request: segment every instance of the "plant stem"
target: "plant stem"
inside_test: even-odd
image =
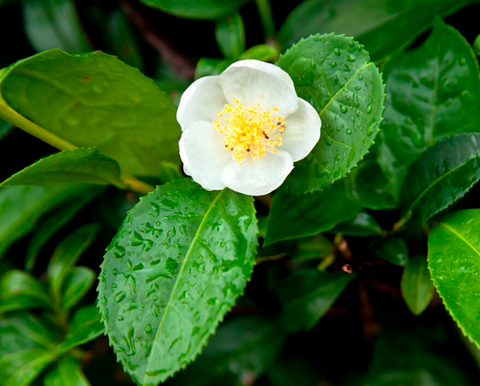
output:
[[[265,34],[266,42],[275,46],[276,48],[278,45],[275,36],[276,32],[275,27],[272,11],[269,0],[255,0],[264,30]]]

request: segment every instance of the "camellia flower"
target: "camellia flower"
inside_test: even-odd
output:
[[[221,75],[204,77],[194,82],[183,94],[177,113],[177,119],[183,129],[179,145],[185,173],[190,176],[206,190],[220,190],[226,187],[241,193],[254,196],[267,194],[279,187],[293,169],[293,163],[306,157],[317,143],[320,137],[321,122],[318,113],[310,104],[297,96],[290,75],[275,65],[255,60],[242,60],[231,65]]]

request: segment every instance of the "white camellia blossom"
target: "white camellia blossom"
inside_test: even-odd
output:
[[[177,119],[182,129],[182,135],[179,143],[180,155],[184,165],[184,171],[206,190],[220,190],[226,187],[243,194],[255,196],[268,194],[280,186],[293,168],[293,163],[306,157],[317,143],[320,137],[321,120],[316,110],[308,103],[297,96],[292,80],[287,73],[275,65],[255,60],[242,60],[231,65],[221,75],[204,77],[194,82],[182,96],[177,113]]]

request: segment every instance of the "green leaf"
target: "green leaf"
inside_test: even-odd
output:
[[[480,292],[480,269],[478,264],[480,257],[480,209],[472,209],[456,212],[446,217],[431,231],[428,242],[428,264],[432,277],[433,282],[446,307],[463,332],[467,336],[480,348],[480,331],[478,327],[480,322],[480,304],[477,297]]]
[[[93,242],[99,230],[99,226],[96,224],[88,224],[81,227],[63,239],[55,250],[47,268],[47,273],[51,289],[55,299],[59,302],[61,289],[66,276],[82,254]]]
[[[344,176],[357,165],[367,152],[377,134],[382,117],[384,97],[384,87],[380,73],[370,59],[368,53],[352,38],[330,34],[331,35],[316,35],[300,41],[281,56],[277,63],[282,68],[292,77],[298,96],[312,104],[318,112],[322,121],[321,138],[307,158],[297,164],[285,183],[291,193],[300,193],[323,189]]]
[[[5,120],[16,121],[21,120],[16,113],[38,125],[52,135],[67,141],[78,147],[96,147],[101,153],[114,159],[120,163],[122,170],[139,176],[157,176],[159,162],[164,160],[175,162],[179,159],[177,142],[181,131],[175,117],[175,105],[158,87],[152,80],[145,77],[137,70],[123,63],[114,57],[97,51],[89,54],[71,55],[59,50],[51,50],[20,61],[4,70],[0,85],[0,91],[7,104],[0,104],[0,116]]]
[[[22,0],[25,31],[29,41],[33,48],[38,52],[55,48],[59,48],[72,53],[77,53],[91,51],[92,47],[80,24],[73,0]]]
[[[402,188],[400,206],[402,210],[403,217],[398,224],[403,224],[411,218],[416,222],[425,221],[437,213],[451,205],[464,195],[480,178],[480,133],[466,133],[447,138],[438,142],[427,150],[411,165]]]
[[[34,267],[37,257],[41,249],[50,238],[67,223],[89,202],[102,191],[103,188],[91,185],[90,191],[83,192],[85,193],[68,201],[45,216],[39,222],[34,229],[32,237],[28,245],[25,266],[28,271],[32,271]]]
[[[384,124],[380,133],[377,151],[379,164],[390,182],[394,194],[398,198],[408,167],[426,148],[432,145],[441,137],[465,132],[475,132],[480,130],[480,110],[476,108],[480,103],[480,80],[478,63],[470,46],[459,32],[437,19],[432,33],[423,45],[414,50],[408,51],[391,59],[384,67],[384,71],[387,87],[387,98]]]
[[[65,278],[61,291],[62,307],[64,309],[69,309],[76,305],[86,294],[94,283],[96,277],[95,273],[92,269],[85,267],[73,267]]]
[[[110,245],[105,256],[100,277],[98,304],[101,310],[107,333],[119,359],[125,369],[138,384],[158,384],[189,363],[197,356],[220,321],[244,289],[251,274],[254,262],[257,242],[257,224],[252,198],[228,190],[216,191],[206,191],[189,179],[181,179],[161,186],[142,200],[128,215],[117,235]]]
[[[405,243],[400,237],[394,236],[384,241],[375,251],[376,256],[381,259],[385,260],[395,265],[402,266],[408,265],[409,258],[407,245]]]
[[[478,35],[475,40],[473,44],[473,50],[475,55],[478,56],[480,55],[480,35]]]
[[[408,0],[404,1],[388,0],[366,0],[362,1],[352,0],[310,0],[304,2],[294,10],[284,23],[279,33],[280,44],[285,49],[300,39],[316,33],[328,33],[332,31],[349,36],[354,36],[361,43],[365,45],[366,50],[370,52],[373,61],[377,62],[387,57],[406,46],[420,34],[429,28],[434,19],[435,15],[445,16],[474,1],[471,0]]]
[[[44,382],[44,386],[89,386],[90,384],[82,372],[78,361],[70,357],[65,356],[45,375]]]
[[[302,239],[298,241],[298,244],[296,249],[291,257],[292,261],[298,262],[319,259],[327,256],[333,254],[335,249],[333,244],[328,239],[321,235],[317,235],[307,239]]]
[[[294,272],[284,279],[278,280],[272,284],[274,292],[278,295],[282,304],[282,309],[281,316],[284,327],[292,331],[297,331],[303,329],[308,330],[314,327],[320,319],[328,310],[350,282],[356,276],[342,273],[322,272],[313,270],[298,271]]]
[[[50,307],[50,300],[47,289],[34,277],[28,273],[18,270],[12,270],[4,273],[0,278],[0,314],[12,311],[25,310],[29,309]]]
[[[180,17],[199,19],[217,19],[233,13],[245,3],[249,0],[231,0],[227,1],[221,0],[184,0],[180,1],[176,0],[140,0],[145,4]]]
[[[277,60],[279,55],[279,50],[271,45],[265,44],[259,44],[261,45],[256,45],[248,49],[240,55],[239,59],[243,60],[244,59],[254,59],[269,62],[273,62]]]
[[[411,257],[403,273],[401,281],[401,289],[403,297],[407,305],[413,314],[419,315],[424,311],[431,301],[434,293],[434,289],[428,269],[426,257],[422,255]]]
[[[77,197],[88,192],[92,188],[88,185],[67,185],[69,186],[47,187],[43,187],[25,186],[0,188],[0,225],[0,258],[12,244],[30,231],[42,215],[73,197]]]
[[[110,158],[99,154],[98,150],[92,148],[88,149],[82,148],[78,149],[63,151],[44,158],[29,166],[12,176],[0,184],[0,187],[24,185],[49,186],[54,186],[63,184],[84,183],[105,185],[112,184],[122,187],[123,185],[120,179],[120,168],[117,162]]]
[[[175,376],[171,382],[174,385],[185,386],[238,385],[245,377],[257,378],[271,367],[285,341],[286,334],[278,321],[255,315],[253,316],[236,318],[221,325],[216,333],[210,340],[203,353],[184,371]]]
[[[161,164],[160,162],[159,174],[159,178],[162,183],[165,183],[170,182],[183,177],[182,173],[178,164],[176,164],[169,162],[162,162]]]
[[[59,351],[65,352],[73,348],[86,343],[98,337],[104,333],[104,326],[101,320],[100,314],[96,306],[93,304],[81,308],[75,313],[71,321],[64,341],[60,346]]]
[[[205,58],[201,58],[198,62],[196,68],[195,75],[195,79],[201,78],[205,76],[218,75],[222,73],[225,69],[233,63],[233,61],[229,59],[219,59]]]
[[[382,229],[374,217],[368,213],[364,212],[360,212],[352,219],[348,221],[341,223],[334,227],[331,233],[339,233],[350,236],[378,236],[382,234]]]
[[[241,54],[245,51],[245,30],[243,20],[239,13],[238,12],[217,21],[215,28],[215,36],[220,49],[223,55],[227,58],[237,60]]]
[[[264,244],[264,246],[272,244],[279,241],[309,236],[330,230],[339,223],[353,218],[361,209],[361,205],[356,197],[347,184],[347,180],[343,179],[323,191],[298,195],[286,193],[282,189],[276,192],[269,215],[267,233]]]
[[[10,133],[14,128],[14,126],[13,126],[7,122],[2,120],[0,120],[0,140],[2,139]]]

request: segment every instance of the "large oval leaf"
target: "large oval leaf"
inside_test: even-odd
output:
[[[99,295],[99,304],[110,340],[114,347],[118,358],[126,370],[138,384],[153,385],[163,381],[195,358],[215,329],[218,323],[243,291],[252,271],[257,243],[257,228],[252,198],[227,190],[211,192],[206,191],[189,179],[181,179],[161,186],[142,200],[129,214],[107,251],[100,276]]]
[[[368,53],[352,38],[330,34],[310,36],[293,46],[276,63],[291,75],[298,95],[313,105],[320,115],[322,122],[322,131],[320,140],[308,157],[304,160],[298,163],[285,183],[290,192],[301,193],[323,189],[344,176],[355,167],[367,152],[377,133],[382,117],[384,97],[384,87],[380,73],[370,59]]]
[[[472,209],[456,212],[442,220],[437,226],[433,228],[428,241],[428,265],[432,275],[433,282],[445,305],[464,333],[480,348],[480,304],[479,300],[480,292],[480,209]]]

